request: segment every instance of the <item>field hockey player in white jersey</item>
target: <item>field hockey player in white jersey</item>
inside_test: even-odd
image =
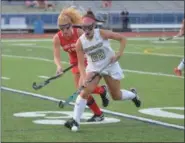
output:
[[[82,28],[84,33],[78,40],[76,44],[76,50],[78,58],[78,64],[81,75],[83,78],[83,83],[80,84],[86,86],[82,91],[77,98],[75,103],[74,110],[73,118],[69,120],[65,123],[65,126],[73,131],[79,131],[80,119],[84,111],[87,102],[88,96],[98,84],[100,81],[101,77],[103,77],[107,85],[113,100],[132,100],[136,107],[140,107],[141,103],[134,88],[130,89],[131,90],[120,89],[120,81],[123,77],[123,72],[118,62],[118,61],[123,54],[124,49],[126,45],[126,40],[121,34],[113,32],[108,30],[104,30],[96,28],[95,27],[97,20],[93,13],[87,12],[83,17]],[[110,46],[109,39],[112,39],[120,42],[120,47],[119,52],[115,53]],[[101,68],[105,66],[105,65],[109,65],[101,72],[102,73],[89,83],[85,84],[87,80],[91,78],[94,74],[99,72]],[[86,69],[84,63],[84,52],[87,59],[88,64]]]

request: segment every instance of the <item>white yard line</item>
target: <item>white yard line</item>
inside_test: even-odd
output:
[[[183,130],[184,130],[184,126],[177,125],[159,121],[150,119],[137,116],[126,114],[118,112],[114,112],[109,110],[101,109],[103,112],[108,114],[116,116],[123,117],[136,120],[152,124],[154,124],[167,127],[172,128]],[[15,93],[21,94],[23,95],[36,97],[38,98],[47,100],[52,101],[58,103],[59,103],[60,99],[59,99],[52,97],[39,94],[37,94],[29,92],[19,90],[6,87],[1,87],[2,90],[9,91]],[[75,104],[71,102],[70,105],[74,105]],[[64,101],[63,99],[62,101]],[[86,107],[87,109],[87,106]]]
[[[1,79],[6,80],[10,80],[10,78],[8,77],[1,77]]]
[[[34,45],[33,47],[32,45],[19,45],[19,46],[18,45],[11,44],[12,47],[11,48],[15,48],[13,46],[21,47],[21,48],[36,48],[37,49],[37,48],[41,48],[41,49],[51,49],[52,50],[52,47],[50,48],[46,46],[39,46],[39,45]],[[10,44],[8,44],[10,46]],[[9,48],[10,48],[10,47]]]
[[[40,77],[38,78],[48,79],[50,77],[46,76],[41,76],[43,75],[37,77]]]
[[[123,52],[126,54],[141,55],[150,55],[157,56],[170,57],[177,57],[182,58],[185,56],[183,55],[169,54],[165,54],[153,53],[149,53],[135,52]]]
[[[52,43],[52,39],[2,39],[1,42],[16,42],[14,43],[23,42],[35,42],[33,43],[37,42],[48,41],[50,42],[51,41]]]
[[[160,76],[172,77],[184,79],[184,77],[176,76],[171,74],[159,73],[153,72],[139,71],[135,70],[123,69],[126,73],[127,72],[141,74],[149,75]],[[5,54],[1,55],[4,57],[13,58],[19,58],[23,59],[36,60],[48,62],[52,62],[53,64],[53,60],[45,59],[46,58],[32,57],[19,56],[9,55],[3,55]],[[65,64],[69,64],[69,63],[65,61],[61,61]]]
[[[32,60],[36,60],[48,62],[54,63],[54,61],[49,59],[42,58],[36,57],[30,57],[20,56],[12,55],[8,55],[2,54],[2,57],[14,58],[27,59]],[[66,64],[70,64],[68,62],[62,61],[62,63]]]
[[[129,52],[125,51],[124,54],[128,54],[139,55],[148,55],[157,56],[172,57],[177,57],[181,58],[185,56],[183,55],[169,54],[154,53],[150,53],[136,52]],[[25,46],[19,46],[22,48],[31,48],[36,49],[38,48],[51,50],[53,49],[45,46],[36,46],[38,45],[32,46],[27,46],[29,45]],[[112,48],[116,51],[118,48]],[[138,47],[137,45],[136,47]]]
[[[52,38],[48,39],[47,38],[45,39],[3,39],[0,41],[5,42],[37,42],[48,41],[52,41]],[[132,40],[141,41],[150,40],[148,41],[153,40],[159,41],[159,38],[157,37],[127,37],[126,36],[127,40]],[[182,40],[185,38],[183,37],[179,37],[179,38],[174,39],[176,40]]]
[[[148,72],[142,71],[133,70],[123,69],[125,72],[135,73],[139,74],[150,75],[162,76],[171,77],[176,77],[184,79],[184,77],[174,75],[161,73]]]

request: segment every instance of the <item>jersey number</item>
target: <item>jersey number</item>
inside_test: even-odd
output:
[[[105,54],[103,50],[101,49],[97,51],[92,53],[91,56],[92,62],[95,62],[105,59]]]

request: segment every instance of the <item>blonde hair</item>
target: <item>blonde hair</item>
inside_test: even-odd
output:
[[[72,24],[81,24],[82,22],[82,16],[80,12],[76,9],[72,7],[68,7],[70,8],[65,8],[63,9],[58,17],[58,25],[61,25],[67,22],[71,23]]]

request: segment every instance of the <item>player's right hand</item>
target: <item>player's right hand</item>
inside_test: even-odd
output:
[[[62,67],[57,67],[56,74],[57,75],[64,73],[63,72],[63,71]]]

